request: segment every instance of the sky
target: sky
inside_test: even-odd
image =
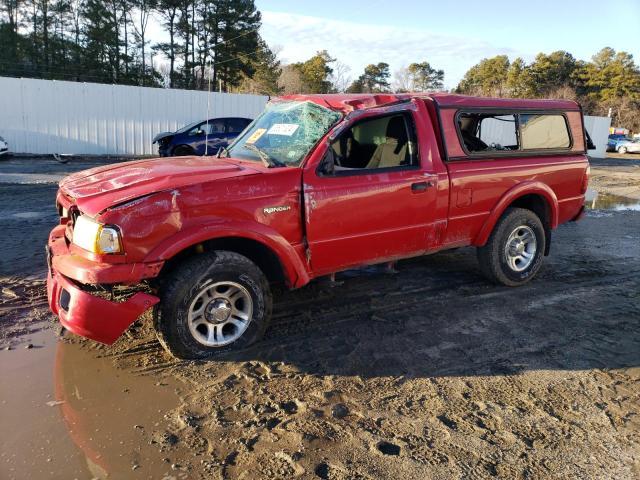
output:
[[[540,52],[550,53],[555,50],[567,50],[579,59],[587,60],[605,45],[631,53],[640,65],[640,0],[531,0],[527,1],[487,0],[441,0],[437,2],[428,0],[255,0],[263,16],[261,35],[271,47],[278,47],[283,64],[306,60],[320,50],[326,49],[334,57],[351,68],[350,77],[357,78],[369,63],[387,62],[392,72],[411,63],[427,61],[434,67],[445,71],[445,87],[454,88],[466,71],[483,58],[506,53],[512,60],[519,55],[529,62]]]
[[[530,62],[539,51],[567,50],[578,58],[587,60],[604,46],[631,52],[640,64],[640,0],[532,0],[528,1],[482,0],[433,1],[425,0],[255,0],[263,15],[262,35],[270,46],[281,46],[281,57],[288,62],[304,60],[319,50],[327,49],[331,55],[352,68],[351,76],[357,77],[368,63],[384,62],[390,63],[392,71],[416,61],[428,61],[434,66],[445,70],[445,82],[449,88],[455,86],[467,70],[483,58],[505,53],[511,58],[521,56]]]

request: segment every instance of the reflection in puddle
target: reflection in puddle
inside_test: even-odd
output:
[[[2,386],[0,391],[2,435],[0,439],[0,478],[164,478],[180,478],[179,472],[172,471],[170,462],[177,454],[176,448],[170,448],[155,441],[169,428],[168,413],[180,405],[176,388],[149,377],[139,376],[117,369],[109,358],[95,358],[95,353],[85,351],[78,345],[57,341],[49,329],[30,336],[29,340],[36,348],[28,349],[19,347],[14,350],[1,352],[0,367]]]
[[[606,210],[623,211],[627,210],[640,211],[640,200],[622,196],[598,193],[591,190],[586,194],[585,205],[588,209],[597,210]]]

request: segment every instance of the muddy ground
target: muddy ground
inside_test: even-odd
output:
[[[592,179],[590,183],[590,187],[601,193],[610,194],[640,200],[640,154],[626,154],[610,153],[606,159],[592,159]]]
[[[473,249],[463,249],[399,263],[397,275],[374,268],[340,274],[338,286],[319,280],[298,291],[277,293],[273,322],[264,341],[245,352],[214,362],[179,362],[166,355],[154,338],[147,315],[112,347],[102,347],[70,335],[55,337],[56,324],[47,313],[44,294],[42,245],[55,218],[53,207],[54,184],[28,182],[21,185],[0,183],[0,229],[8,233],[0,266],[2,289],[0,300],[0,420],[7,427],[0,441],[0,478],[259,478],[402,479],[447,478],[557,478],[630,479],[640,477],[640,215],[633,201],[607,197],[581,222],[563,226],[554,234],[552,252],[538,278],[518,290],[490,285],[480,276]],[[640,180],[629,174],[640,171],[637,160],[612,159],[592,162],[593,186],[629,198],[640,198]]]

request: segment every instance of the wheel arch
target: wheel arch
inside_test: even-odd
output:
[[[517,185],[508,191],[502,196],[493,209],[473,242],[474,246],[481,246],[485,245],[498,221],[507,209],[513,207],[525,208],[534,212],[540,219],[544,227],[546,240],[545,255],[548,255],[551,242],[551,230],[556,228],[558,224],[558,215],[559,207],[557,197],[551,188],[547,185],[540,182],[526,182]]]
[[[223,250],[235,252],[248,258],[260,268],[270,282],[275,283],[283,282],[289,287],[299,287],[309,282],[309,275],[295,249],[283,239],[276,239],[249,228],[217,230],[214,235],[204,227],[195,232],[184,233],[179,236],[168,239],[146,257],[150,259],[155,258],[165,262],[159,276],[165,275],[186,259],[213,250]]]
[[[196,153],[195,150],[191,145],[183,143],[178,143],[178,144],[171,147],[171,156],[175,156],[177,150],[181,148],[183,148],[189,150],[191,155],[193,155]]]

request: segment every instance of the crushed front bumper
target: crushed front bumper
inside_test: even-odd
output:
[[[71,255],[60,244],[59,230],[54,229],[50,237],[47,249],[47,261],[49,269],[47,280],[47,291],[49,307],[54,314],[59,317],[61,324],[70,331],[78,335],[106,344],[113,344],[143,312],[160,301],[158,297],[142,292],[137,293],[127,300],[122,302],[115,302],[104,299],[85,291],[73,280],[65,276],[55,268],[57,261],[62,257]],[[89,271],[92,267],[92,262],[86,261],[85,266]]]
[[[121,303],[109,301],[93,295],[82,290],[71,281],[54,271],[49,274],[47,281],[47,290],[49,305],[52,312],[59,317],[61,324],[70,331],[78,335],[109,345],[115,342],[144,311],[159,302],[159,298],[149,294],[141,292],[137,293],[127,300]]]

